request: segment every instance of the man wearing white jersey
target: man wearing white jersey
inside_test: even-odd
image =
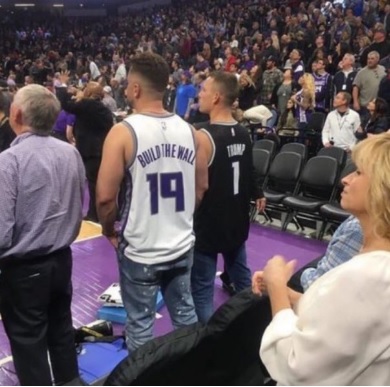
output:
[[[195,132],[192,127],[178,116],[164,110],[162,100],[168,82],[169,68],[163,57],[152,53],[143,53],[133,59],[128,76],[127,98],[137,112],[112,128],[105,141],[97,188],[97,207],[104,234],[117,249],[118,255],[122,298],[127,312],[126,334],[128,347],[131,352],[151,339],[156,309],[157,292],[160,287],[175,328],[191,324],[197,320],[190,288],[190,275],[193,259],[193,248],[195,240],[193,229],[193,217],[196,201],[200,201],[208,185],[207,168],[207,159],[203,152],[204,135]],[[120,207],[121,231],[118,235],[113,227],[118,213],[116,201],[121,184],[126,190]]]

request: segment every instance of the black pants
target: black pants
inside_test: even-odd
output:
[[[89,157],[87,158],[83,158],[84,165],[86,170],[86,175],[88,183],[89,193],[90,198],[89,207],[87,215],[87,219],[95,222],[99,222],[98,221],[96,206],[96,186],[99,168],[100,168],[101,158],[99,157]]]
[[[52,379],[48,359],[49,354],[55,384],[62,384],[73,380],[78,377],[78,369],[71,315],[72,286],[71,282],[72,262],[71,248],[66,248],[41,257],[27,258],[22,260],[12,259],[1,265],[0,284],[0,310],[5,330],[10,342],[15,369],[21,385],[52,385]]]

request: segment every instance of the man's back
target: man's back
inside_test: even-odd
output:
[[[1,181],[0,182],[2,195],[7,196],[12,195],[15,204],[13,208],[2,208],[0,219],[5,231],[0,248],[0,257],[15,256],[30,254],[47,254],[70,245],[76,237],[80,226],[82,215],[82,200],[84,192],[85,176],[84,170],[80,156],[75,148],[70,145],[49,136],[42,136],[26,133],[18,137],[11,148],[4,152],[0,156]]]
[[[193,222],[193,213],[195,206],[195,145],[191,127],[179,117],[173,114],[157,115],[136,114],[127,118],[123,123],[127,123],[133,135],[136,146],[133,161],[127,168],[125,179],[126,183],[126,190],[125,201],[121,210],[121,218],[124,225],[123,239],[120,246],[125,252],[126,256],[137,262],[146,264],[168,262],[180,257],[193,246],[194,238],[192,230]]]
[[[252,146],[247,130],[239,124],[208,124],[203,126],[204,130],[208,132],[214,144],[214,153],[209,168],[209,188],[195,214],[194,227],[196,238],[196,250],[210,252],[224,252],[238,247],[247,239],[249,228],[249,205],[251,197],[251,189],[253,175]]]

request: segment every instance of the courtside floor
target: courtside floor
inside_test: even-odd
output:
[[[100,226],[90,222],[83,222],[78,240],[72,246],[74,259],[73,274],[73,284],[74,294],[72,307],[74,326],[78,327],[96,320],[96,313],[101,304],[96,298],[113,282],[118,282],[118,272],[114,249],[102,235]],[[276,254],[280,254],[289,259],[297,259],[299,268],[325,252],[326,243],[281,231],[277,229],[253,223],[247,245],[248,262],[252,271],[261,269],[269,258]],[[0,385],[17,385],[18,381],[14,372],[8,341],[1,323],[0,326]],[[167,333],[172,329],[167,311],[165,307],[161,311],[155,325],[155,335],[161,335]],[[216,278],[215,293],[215,307],[221,304],[229,297],[222,289],[220,281]],[[222,264],[220,259],[218,268],[222,269]],[[121,327],[115,329],[120,331]]]

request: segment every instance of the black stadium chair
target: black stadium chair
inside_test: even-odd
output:
[[[288,143],[282,146],[280,153],[289,152],[297,153],[301,155],[305,162],[307,160],[308,152],[307,146],[305,144],[294,142],[290,143]]]
[[[323,126],[325,122],[326,116],[324,113],[320,112],[313,112],[310,116],[308,122],[307,129],[308,133],[317,134],[321,134]]]
[[[320,209],[320,213],[324,221],[321,228],[319,235],[319,239],[323,239],[323,237],[329,225],[339,225],[350,216],[350,213],[341,208],[340,202],[339,200],[334,202],[323,204]],[[342,179],[355,171],[356,167],[351,160],[344,168],[340,176],[339,184],[338,188],[339,192],[338,193],[339,199],[343,188]]]
[[[321,137],[322,131],[325,121],[326,115],[321,112],[313,112],[310,117],[308,121],[307,126],[303,134],[304,139],[307,144],[309,144],[309,155],[316,155],[318,151],[322,145],[322,141]]]
[[[256,175],[257,180],[259,185],[263,188],[266,182],[268,172],[270,165],[271,159],[271,155],[269,151],[264,149],[253,149],[253,163]],[[256,207],[255,202],[251,202],[250,219],[252,221],[254,220],[257,214],[257,210]],[[265,215],[267,220],[269,220],[266,215]]]
[[[298,195],[287,196],[282,203],[289,211],[281,229],[286,230],[289,223],[294,217],[318,221],[323,221],[319,211],[321,206],[334,199],[337,191],[337,184],[339,173],[339,169],[336,159],[326,156],[317,156],[308,160],[301,175],[299,183]]]
[[[266,179],[270,165],[271,161],[271,153],[268,151],[264,149],[253,149],[253,163],[257,177],[258,180],[261,187],[263,187],[266,181]]]
[[[297,153],[293,152],[282,152],[277,154],[271,165],[268,175],[266,185],[264,188],[264,194],[267,201],[266,217],[272,222],[272,216],[269,212],[286,213],[286,208],[283,204],[283,199],[287,196],[296,194],[299,178],[304,162],[303,157]]]
[[[341,148],[332,146],[333,147],[325,148],[321,148],[318,153],[317,156],[326,156],[331,157],[336,159],[340,168],[340,172],[344,167],[347,159],[347,154],[345,150]]]
[[[253,145],[253,150],[256,150],[261,149],[270,152],[271,160],[273,159],[276,153],[277,147],[277,143],[276,145],[275,141],[268,139],[257,140]]]

